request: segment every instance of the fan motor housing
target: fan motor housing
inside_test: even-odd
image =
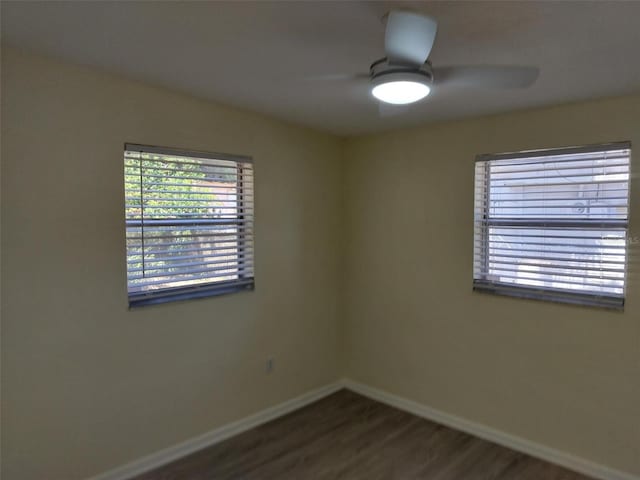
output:
[[[388,62],[387,57],[373,63],[370,67],[370,78],[373,85],[394,81],[414,81],[432,86],[433,81],[433,73],[430,61],[428,61],[418,67],[413,65],[392,64]]]

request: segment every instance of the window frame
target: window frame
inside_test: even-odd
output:
[[[613,309],[623,311],[625,302],[627,285],[629,254],[629,224],[631,201],[631,180],[632,154],[630,141],[622,141],[602,144],[534,150],[506,153],[476,155],[475,167],[482,163],[485,167],[484,182],[482,217],[478,222],[478,179],[474,177],[474,212],[473,291],[532,299]],[[553,156],[603,152],[629,149],[628,161],[629,171],[626,182],[627,194],[626,219],[595,220],[590,223],[586,220],[541,218],[516,220],[517,215],[512,219],[493,218],[489,212],[491,208],[491,190],[490,186],[491,162],[499,160],[514,160],[532,158],[540,159]],[[578,229],[620,230],[624,232],[624,260],[621,297],[545,287],[527,286],[490,280],[487,275],[476,275],[476,261],[480,256],[480,263],[484,262],[483,273],[489,272],[490,256],[488,252],[491,247],[490,232],[491,227],[543,229],[557,228]],[[480,254],[476,253],[478,240],[480,244]],[[478,223],[482,224],[477,235]],[[542,249],[532,250],[539,253]]]
[[[125,212],[125,232],[130,227],[139,227],[143,233],[145,225],[164,226],[187,226],[192,227],[218,225],[234,225],[238,227],[236,259],[237,280],[220,280],[192,285],[160,288],[151,292],[131,292],[128,275],[129,269],[127,265],[127,289],[129,308],[200,298],[223,295],[243,291],[251,291],[255,289],[255,275],[253,271],[255,264],[255,253],[251,251],[251,276],[240,267],[247,264],[246,258],[248,254],[245,228],[248,224],[252,231],[254,227],[254,217],[247,222],[246,215],[247,202],[245,190],[246,175],[245,171],[250,164],[252,181],[251,190],[254,201],[250,202],[250,208],[255,209],[255,183],[252,157],[241,155],[190,150],[130,143],[124,143],[125,170],[126,168],[126,152],[132,152],[217,161],[234,162],[236,166],[236,176],[237,192],[235,201],[238,214],[235,219],[223,219],[201,218],[184,220],[178,219],[145,219],[142,213],[139,219],[128,219]],[[141,234],[141,240],[144,253],[144,233]],[[126,257],[129,261],[129,249],[127,245]],[[140,209],[144,212],[144,204]],[[142,254],[143,266],[145,260]],[[140,185],[142,184],[142,173]]]

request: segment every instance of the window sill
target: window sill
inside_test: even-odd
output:
[[[179,288],[158,292],[129,296],[129,309],[135,309],[141,307],[166,303],[180,301],[224,295],[246,291],[253,291],[255,286],[253,278],[244,280],[229,282],[223,284],[219,283],[203,285],[196,287]]]
[[[520,298],[546,301],[551,302],[607,309],[607,310],[624,311],[624,298],[613,296],[602,296],[580,293],[558,289],[556,290],[534,288],[495,282],[490,282],[479,280],[474,280],[473,287],[473,291],[478,292]]]

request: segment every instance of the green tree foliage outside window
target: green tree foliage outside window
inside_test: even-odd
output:
[[[234,165],[209,165],[199,160],[140,152],[126,152],[125,157],[125,175],[126,215],[128,231],[128,268],[130,281],[141,280],[150,275],[162,278],[177,274],[183,275],[185,279],[194,279],[207,273],[191,269],[189,274],[184,273],[191,263],[202,262],[208,248],[213,252],[221,247],[230,246],[227,257],[211,259],[212,263],[237,262],[237,251],[233,249],[238,231],[237,225],[217,225],[205,224],[204,220],[234,218],[238,216],[237,191],[238,174]],[[159,222],[153,227],[142,227],[141,220],[150,221],[165,221],[166,226]],[[138,244],[144,228],[145,244]],[[212,241],[212,233],[218,236]],[[177,222],[169,225],[171,219]]]

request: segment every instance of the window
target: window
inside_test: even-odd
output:
[[[624,302],[629,193],[630,142],[586,147],[479,156],[475,164],[474,290],[524,297],[623,309]]]
[[[135,306],[254,289],[253,262],[253,221],[254,217],[253,168],[250,158],[195,152],[186,152],[163,148],[126,144],[124,153],[126,222],[127,278],[130,306]]]

